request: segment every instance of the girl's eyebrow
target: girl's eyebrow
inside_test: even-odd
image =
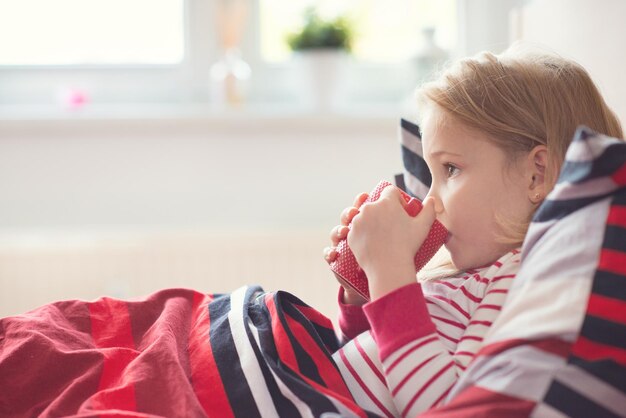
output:
[[[463,155],[456,153],[443,150],[439,150],[431,153],[430,154],[429,152],[430,156],[438,156],[444,154],[456,156],[460,157]]]

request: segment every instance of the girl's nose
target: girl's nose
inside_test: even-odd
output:
[[[443,213],[444,209],[443,203],[441,199],[434,193],[433,193],[432,189],[431,189],[424,199],[425,200],[430,197],[434,200],[434,206],[436,214],[440,214]]]

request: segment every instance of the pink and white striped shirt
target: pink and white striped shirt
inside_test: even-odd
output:
[[[510,286],[519,268],[520,250],[512,250],[490,265],[466,272],[458,277],[435,280],[407,285],[361,307],[342,304],[342,289],[339,296],[340,306],[339,327],[346,344],[332,356],[356,401],[362,407],[383,416],[414,416],[435,406],[445,403],[446,396],[481,347],[484,336],[499,313]]]

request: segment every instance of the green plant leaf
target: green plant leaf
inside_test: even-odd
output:
[[[351,50],[352,32],[351,25],[345,17],[340,17],[330,21],[325,21],[321,19],[314,9],[308,9],[305,13],[305,24],[299,32],[288,34],[286,40],[290,48],[295,51],[321,48],[340,49],[348,52]]]

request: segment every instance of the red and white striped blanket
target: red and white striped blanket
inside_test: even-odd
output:
[[[191,290],[179,289],[164,290],[136,302],[103,298],[90,302],[74,300],[53,303],[24,314],[0,320],[0,417],[62,416],[137,417],[262,417],[318,417],[327,411],[347,416],[367,416],[354,402],[330,356],[338,344],[331,322],[326,317],[286,292],[264,293],[260,287],[246,287],[224,295],[205,295]]]

